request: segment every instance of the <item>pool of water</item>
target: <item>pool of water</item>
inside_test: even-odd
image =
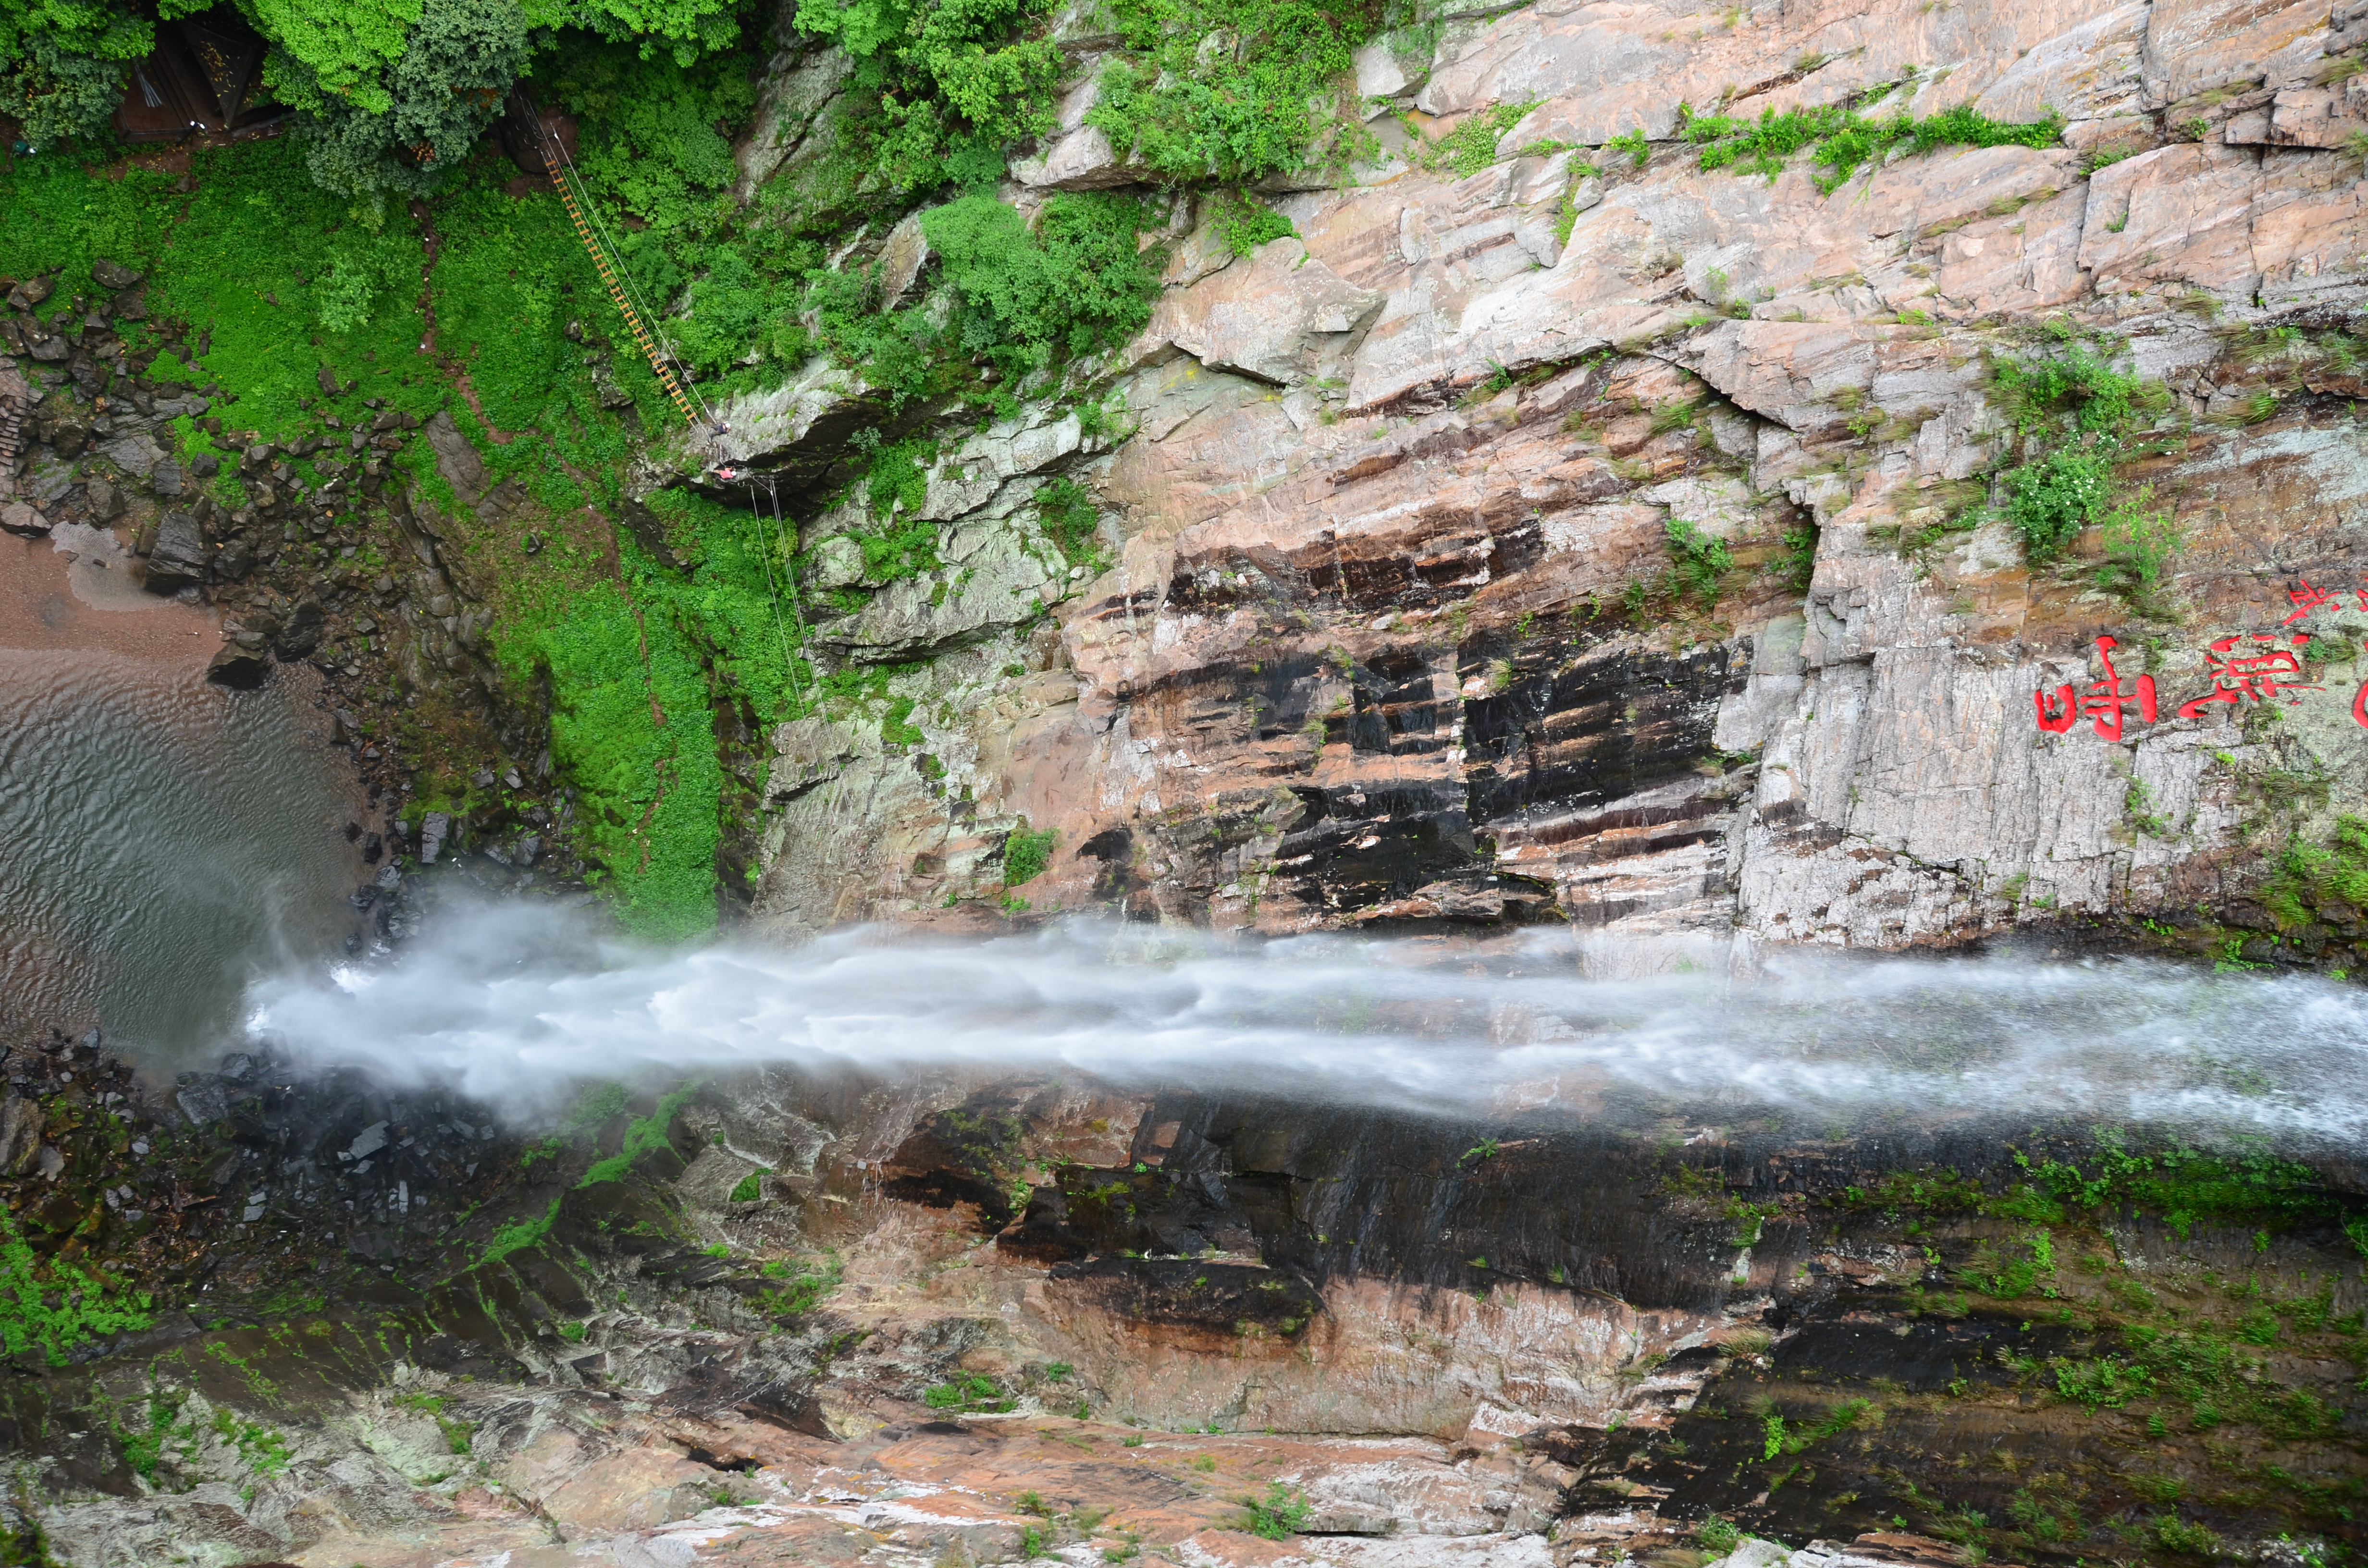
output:
[[[257,975],[304,969],[340,953],[358,919],[346,899],[361,869],[341,834],[345,821],[325,750],[307,731],[296,684],[280,679],[256,692],[232,692],[206,684],[199,671],[100,653],[0,650],[0,1039],[14,1045],[54,1027],[103,1027],[111,1045],[142,1065],[165,1071],[211,1060],[236,1028],[244,991]]]

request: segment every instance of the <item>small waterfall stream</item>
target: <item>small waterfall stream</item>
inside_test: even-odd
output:
[[[1590,979],[1577,936],[1540,930],[1497,939],[1315,937],[1261,941],[1079,921],[996,939],[959,942],[877,929],[842,931],[792,951],[720,946],[666,953],[617,945],[559,908],[511,905],[453,909],[393,962],[279,977],[256,988],[251,1024],[302,1061],[361,1064],[395,1078],[434,1077],[523,1110],[590,1076],[636,1079],[762,1063],[877,1075],[1009,1071],[1081,1072],[1110,1083],[1249,1089],[1467,1115],[1547,1108],[1725,1119],[1777,1109],[1813,1126],[1849,1128],[1894,1118],[2131,1120],[2270,1135],[2293,1144],[2356,1142],[2368,1130],[2368,1010],[2356,990],[2321,980],[2212,974],[2149,960],[2035,961],[2028,956],[1945,959],[1771,953],[1747,973],[1683,971],[1642,978]]]

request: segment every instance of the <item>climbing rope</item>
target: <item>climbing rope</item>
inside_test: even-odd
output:
[[[753,530],[759,535],[757,554],[764,566],[771,605],[783,655],[785,670],[798,702],[803,706],[808,701],[798,680],[798,659],[793,655],[780,615],[780,590],[774,576],[774,557],[780,541],[780,523],[777,483],[769,477],[765,481],[773,499],[774,527],[770,542],[764,540],[762,515],[757,506],[755,476],[746,477]],[[782,575],[789,580],[791,604],[800,627],[800,649],[806,639],[802,614],[798,609],[793,579],[784,563]]]
[[[678,379],[675,371],[681,362],[665,337],[655,312],[637,307],[630,278],[619,262],[612,263],[610,253],[618,250],[587,198],[579,201],[577,189],[585,185],[555,131],[545,122],[522,86],[518,89],[519,102],[534,129],[544,167],[582,243],[635,343],[688,425],[697,427],[703,424],[719,435],[726,428],[690,382],[687,366]]]

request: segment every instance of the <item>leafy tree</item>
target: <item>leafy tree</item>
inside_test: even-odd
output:
[[[1100,100],[1087,119],[1164,180],[1247,182],[1338,161],[1370,145],[1353,114],[1346,113],[1353,52],[1369,36],[1370,12],[1351,0],[1113,0],[1112,11],[1128,50],[1103,71]]]
[[[1016,210],[985,196],[966,196],[928,212],[922,227],[961,302],[954,328],[962,349],[990,355],[1014,372],[1041,368],[1060,354],[1076,355],[1123,341],[1148,321],[1148,300],[1157,275],[1137,253],[1136,237],[1146,220],[1141,202],[1120,195],[1099,193],[1057,196],[1046,201],[1034,233]]]
[[[384,40],[383,29],[317,29],[303,37],[301,51],[281,41],[266,62],[266,80],[279,97],[304,112],[309,165],[315,179],[326,189],[359,198],[387,192],[421,196],[434,189],[447,169],[458,166],[500,109],[504,97],[528,62],[527,16],[512,0],[425,0],[396,59],[373,72],[365,68],[369,50]]]
[[[154,48],[154,27],[148,19],[104,0],[0,0],[0,114],[19,120],[28,142],[37,144],[102,132],[125,89],[131,63]]]
[[[1007,143],[1051,130],[1064,56],[1049,39],[1019,36],[1044,9],[1043,0],[800,0],[795,25],[810,37],[836,40],[857,63],[849,92],[871,108],[862,125],[871,141],[871,173],[899,194],[953,183],[969,189],[991,188],[1002,173]]]

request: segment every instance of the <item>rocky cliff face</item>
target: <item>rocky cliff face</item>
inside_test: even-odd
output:
[[[1805,941],[1877,948],[1956,942],[2031,922],[2146,916],[2186,945],[2340,963],[2355,910],[2273,920],[2250,902],[2291,833],[2319,840],[2368,747],[2355,706],[2367,474],[2345,326],[2360,308],[2358,17],[2325,5],[1789,5],[1714,10],[1559,2],[1457,16],[1425,56],[1391,39],[1360,57],[1381,154],[1328,186],[1272,195],[1297,232],[1235,257],[1213,211],[1173,211],[1168,280],[1149,330],[1099,372],[1116,428],[1099,437],[1039,414],[974,437],[939,463],[921,515],[942,519],[948,565],[821,636],[908,705],[894,723],[805,722],[777,735],[761,916],[788,930],[990,895],[1014,827],[1059,835],[1033,907],[1100,907],[1271,932],[1413,919],[1569,921],[1695,946]],[[2017,469],[2046,451],[1999,376],[2078,347],[2147,389],[2114,454],[2116,496],[2169,517],[2141,592],[2102,505],[2041,565],[2009,522]],[[2061,117],[2055,144],[1895,149],[1864,164],[1703,167],[1700,119],[1836,107],[2023,123]],[[1016,167],[1016,199],[1133,177],[1098,131],[1076,130]],[[1054,475],[1085,481],[1099,512],[1100,570],[1064,574],[1039,494]],[[828,422],[811,409],[725,454],[788,472],[828,457]],[[2033,699],[2105,681],[2110,656],[2128,719],[2109,740],[2093,703],[2060,731]],[[2226,673],[2225,637],[2276,636],[2283,688]],[[808,550],[850,524],[828,514],[806,525]]]
[[[1817,1135],[1729,1096],[1579,1116],[1554,1103],[1483,1124],[1249,1095],[1151,1093],[1008,1074],[922,1084],[748,1072],[635,1103],[610,1087],[524,1134],[452,1092],[304,1076],[246,1056],[167,1089],[56,1038],[8,1058],[17,1096],[0,1122],[0,1198],[74,1297],[12,1318],[0,1428],[19,1469],[0,1528],[28,1558],[91,1565],[148,1556],[227,1564],[865,1563],[1129,1562],[1154,1568],[1544,1568],[1635,1558],[1668,1568],[1947,1564],[1998,1561],[2328,1561],[2359,1542],[2357,1170],[2035,1141],[2026,1167],[1974,1124]],[[9,1288],[30,1290],[23,1244],[10,1245]]]

